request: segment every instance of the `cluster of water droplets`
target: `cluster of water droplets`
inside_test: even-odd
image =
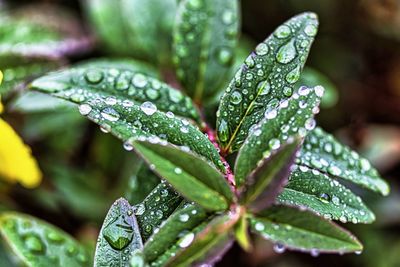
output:
[[[29,262],[34,261],[47,263],[53,266],[62,266],[65,264],[70,264],[76,266],[87,266],[89,259],[86,251],[81,247],[70,237],[66,234],[61,232],[53,227],[43,223],[36,222],[34,218],[9,215],[4,223],[5,227],[5,231],[9,232],[9,237],[17,247],[29,260]]]
[[[266,110],[277,106],[281,100],[290,97],[293,93],[293,85],[299,80],[301,71],[317,28],[317,22],[315,17],[311,14],[303,14],[288,21],[276,29],[274,34],[258,45],[255,50],[245,61],[243,66],[237,73],[225,92],[220,108],[217,113],[218,123],[218,134],[220,141],[227,142],[230,136],[243,119],[243,116],[247,116],[243,122],[237,134],[237,139],[233,145],[234,149],[240,146],[244,139],[247,135],[249,127],[259,121],[259,119]],[[315,33],[312,34],[311,28],[315,28]]]

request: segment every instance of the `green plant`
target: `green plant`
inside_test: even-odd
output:
[[[292,18],[280,26],[247,57],[226,87],[225,82],[233,63],[239,25],[239,6],[237,1],[185,0],[179,1],[173,33],[172,56],[168,56],[168,28],[171,19],[160,15],[155,23],[149,23],[155,17],[142,19],[149,24],[142,29],[138,20],[112,20],[112,7],[126,15],[131,11],[140,13],[136,1],[121,1],[121,6],[93,0],[87,2],[92,17],[110,48],[148,61],[162,68],[166,83],[159,80],[160,75],[152,67],[130,60],[94,60],[42,76],[31,83],[29,88],[78,104],[80,113],[123,141],[124,150],[133,150],[145,160],[136,177],[140,190],[134,192],[136,198],[133,206],[124,198],[118,199],[109,210],[99,234],[94,262],[94,266],[188,266],[198,264],[215,264],[235,240],[246,250],[251,250],[250,231],[274,242],[276,252],[283,252],[287,248],[316,254],[326,252],[342,253],[361,252],[363,246],[353,235],[332,222],[371,223],[376,218],[361,199],[338,181],[343,179],[384,195],[389,194],[389,188],[369,162],[316,126],[315,118],[325,89],[321,86],[297,86],[312,43],[317,33],[318,21],[315,13],[304,13]],[[42,257],[40,253],[40,241],[31,239],[31,250],[27,251],[21,240],[26,237],[15,235],[12,230],[23,225],[23,215],[5,214],[1,218],[3,224],[2,233],[24,260],[33,266],[44,266],[51,263],[51,257]],[[219,95],[220,99],[216,119],[216,130],[211,129],[206,115]],[[167,67],[172,60],[182,92],[174,88],[176,81]],[[116,38],[123,36],[123,30],[137,33],[122,43]],[[143,6],[163,3],[172,10],[176,1],[153,1]],[[44,235],[48,226],[43,223],[37,222]],[[155,45],[161,41],[159,53],[149,43]],[[80,255],[81,264],[85,264],[87,259]],[[221,96],[218,89],[227,87]],[[50,252],[54,247],[46,246]]]

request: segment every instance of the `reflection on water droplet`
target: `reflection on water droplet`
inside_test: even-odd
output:
[[[286,64],[290,62],[295,58],[297,54],[296,49],[294,44],[294,40],[293,40],[291,41],[290,41],[286,44],[279,48],[279,49],[276,55],[276,58],[279,63]]]
[[[107,107],[101,111],[101,116],[105,119],[110,121],[113,122],[117,121],[120,117],[119,113],[112,108],[108,107]]]
[[[145,114],[150,116],[154,114],[157,110],[157,107],[151,102],[147,101],[143,103],[142,103],[140,107],[140,108]]]

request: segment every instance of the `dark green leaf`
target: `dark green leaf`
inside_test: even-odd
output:
[[[81,245],[65,232],[43,221],[28,215],[14,212],[5,212],[0,215],[0,232],[5,241],[16,255],[25,265],[34,267],[49,266],[89,266],[91,260],[88,254]]]
[[[133,209],[125,199],[121,198],[114,202],[105,219],[99,234],[99,237],[97,242],[94,267],[110,266],[124,266],[128,265],[131,255],[137,250],[143,248],[142,240],[137,222],[134,213]]]
[[[139,105],[147,101],[152,102],[160,110],[165,112],[170,111],[177,115],[195,120],[199,120],[199,115],[197,110],[189,97],[185,96],[180,92],[152,77],[155,73],[149,72],[148,68],[141,70],[141,65],[125,64],[112,61],[108,67],[104,61],[96,62],[92,63],[85,63],[81,66],[78,65],[74,68],[52,73],[35,80],[31,84],[32,88],[73,102],[79,104],[91,99],[100,98],[115,97],[124,102],[125,106],[136,104]],[[108,102],[113,103],[118,99],[109,98]]]
[[[348,189],[335,180],[331,179],[326,175],[317,171],[304,166],[296,167],[291,175],[289,181],[281,195],[278,197],[278,201],[282,203],[302,207],[306,207],[316,212],[327,219],[332,219],[339,220],[344,223],[348,221],[355,223],[370,223],[374,221],[375,217],[373,213],[366,207],[361,198],[355,195]]]
[[[189,204],[180,210],[176,212],[161,225],[157,232],[154,233],[146,243],[144,247],[144,251],[145,257],[148,262],[153,262],[173,245],[178,241],[181,233],[190,231],[199,225],[206,220],[208,216],[206,212],[201,207],[194,205]]]
[[[223,150],[227,153],[238,150],[246,138],[252,126],[258,123],[263,117],[265,112],[270,108],[276,107],[281,99],[286,99],[292,95],[294,83],[300,78],[300,74],[307,57],[310,47],[317,32],[318,21],[315,13],[303,13],[289,20],[275,30],[264,42],[260,43],[238,71],[226,90],[221,100],[219,109],[217,115],[217,126],[219,141]]]
[[[355,252],[361,251],[363,247],[357,239],[348,232],[338,226],[315,215],[307,211],[301,211],[291,207],[278,206],[267,209],[256,217],[250,218],[251,228],[254,232],[271,241],[276,244],[278,250],[282,251],[285,247],[296,250],[305,251],[309,251],[314,255],[318,255],[319,252],[334,252],[338,253]]]
[[[214,264],[229,247],[232,243],[231,242],[232,238],[230,232],[233,225],[231,222],[231,218],[227,215],[222,215],[214,218],[211,222],[203,223],[190,231],[185,233],[180,239],[158,258],[151,264],[154,266],[197,266],[197,264],[203,263]]]
[[[323,94],[323,89],[320,85],[314,88],[300,87],[298,91],[291,97],[287,100],[283,100],[278,103],[278,107],[267,109],[263,119],[251,129],[248,137],[241,148],[235,163],[235,175],[236,183],[239,187],[245,182],[245,178],[261,163],[264,158],[270,157],[272,153],[284,144],[292,142],[296,136],[305,137],[308,131],[315,127],[314,115],[319,111],[318,105]]]
[[[143,201],[146,197],[160,182],[160,178],[150,170],[146,163],[142,163],[139,168],[136,174],[131,176],[129,183],[129,188],[126,190],[125,195],[130,204],[137,204]]]
[[[189,151],[185,151],[177,147],[163,143],[148,142],[136,141],[134,144],[135,150],[150,164],[154,167],[154,171],[169,182],[181,195],[188,199],[197,203],[208,210],[223,210],[227,208],[229,203],[233,198],[233,194],[227,182],[221,173],[208,163]]]
[[[368,160],[360,156],[357,152],[353,151],[348,147],[341,144],[331,135],[325,132],[319,127],[309,133],[306,138],[299,157],[296,162],[299,165],[304,165],[319,170],[335,177],[341,178],[362,186],[366,188],[385,195],[389,195],[389,186],[380,176],[377,170],[371,166]]]
[[[85,2],[86,10],[97,33],[108,47],[115,53],[134,56],[134,57],[156,62],[166,63],[170,48],[172,28],[177,5],[175,0],[145,0],[147,1],[135,0],[105,1],[100,0],[90,0]]]
[[[164,221],[173,213],[183,200],[164,180],[158,186],[154,188],[150,194],[145,198],[143,202],[135,206],[135,212],[140,229],[141,235],[144,243],[148,238],[161,224]]]
[[[174,58],[177,76],[188,93],[196,102],[201,102],[214,96],[218,93],[218,89],[225,83],[234,59],[234,52],[238,36],[240,24],[239,4],[237,0],[221,0],[217,1],[209,0],[196,1],[190,0],[182,0],[179,5],[176,22],[174,29]]]
[[[282,148],[273,153],[269,158],[265,159],[261,165],[250,174],[247,178],[242,192],[243,196],[242,202],[246,204],[250,204],[252,211],[259,211],[264,209],[273,204],[276,198],[283,188],[287,181],[290,174],[290,169],[295,159],[295,154],[299,147],[301,140],[297,139],[293,143],[282,146]]]

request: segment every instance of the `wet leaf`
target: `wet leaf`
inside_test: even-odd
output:
[[[154,230],[160,226],[162,222],[166,220],[176,209],[181,203],[183,199],[180,195],[175,192],[164,180],[159,185],[154,188],[148,196],[144,199],[142,203],[135,205],[135,213],[139,225],[142,238],[144,243],[148,238],[154,231]]]
[[[142,240],[139,229],[133,209],[125,199],[120,198],[112,205],[105,219],[102,227],[100,231],[97,243],[94,266],[96,267],[107,266],[123,266],[128,265],[131,255],[137,250],[143,248]]]
[[[222,0],[218,1],[208,0],[182,0],[179,5],[173,34],[174,44],[174,58],[177,76],[185,89],[195,102],[201,102],[216,95],[221,85],[225,82],[231,66],[234,60],[234,52],[238,37],[240,24],[239,3],[237,0]]]
[[[204,223],[187,232],[173,245],[152,263],[153,266],[196,266],[202,264],[208,264],[212,265],[220,259],[232,243],[232,238],[230,232],[233,226],[228,215],[221,215],[216,217],[210,222]]]
[[[262,210],[275,203],[275,199],[282,190],[287,181],[291,171],[291,167],[295,159],[295,154],[298,150],[301,140],[297,139],[292,143],[283,146],[268,158],[246,178],[246,183],[243,188],[242,195],[242,202],[250,206],[251,210],[255,212]]]
[[[318,171],[310,169],[304,166],[296,166],[296,168],[290,176],[289,181],[281,195],[277,198],[280,203],[296,206],[305,207],[319,214],[327,219],[339,220],[344,223],[346,222],[361,223],[372,223],[375,219],[374,215],[363,202],[360,197],[357,196],[344,186],[337,181],[328,177],[327,175]]]
[[[112,97],[120,98],[121,101],[126,100],[125,105],[127,106],[135,104],[139,105],[147,101],[151,101],[160,110],[165,112],[170,111],[177,115],[195,120],[199,120],[199,115],[190,98],[166,84],[154,78],[155,72],[146,67],[142,70],[143,65],[137,64],[130,64],[122,62],[111,61],[110,65],[106,65],[105,61],[96,61],[92,63],[84,63],[82,66],[78,65],[73,68],[56,72],[50,73],[32,82],[31,88],[80,104],[89,99]],[[116,100],[108,102],[115,102]]]
[[[130,176],[129,187],[126,191],[125,195],[129,203],[133,204],[137,204],[143,201],[160,182],[160,178],[154,173],[153,173],[145,163],[141,163],[140,167],[136,174],[131,177]]]
[[[206,221],[208,216],[204,209],[196,205],[188,204],[180,210],[171,215],[150,238],[145,244],[143,251],[146,259],[149,262],[153,262],[179,240],[181,232],[187,233],[202,223]]]
[[[6,243],[12,250],[18,258],[25,265],[34,267],[47,266],[86,266],[90,265],[91,260],[89,255],[81,245],[69,235],[63,231],[43,221],[28,215],[15,212],[5,212],[0,215],[0,233]]]
[[[144,1],[138,0],[123,0],[116,2],[112,1],[94,0],[84,1],[87,12],[95,30],[103,42],[108,46],[110,50],[116,54],[129,55],[138,58],[154,62],[167,63],[170,52],[171,34],[177,5],[175,0],[148,0]]]
[[[219,141],[223,151],[232,152],[238,150],[246,138],[252,126],[258,123],[263,117],[265,112],[269,109],[277,106],[280,100],[289,98],[293,92],[293,86],[298,80],[312,43],[317,31],[318,22],[315,13],[304,13],[292,18],[276,29],[274,33],[256,47],[255,51],[247,58],[242,66],[237,72],[222,97],[217,115],[217,126]]]
[[[338,177],[349,181],[371,190],[385,195],[389,195],[389,186],[380,176],[377,170],[371,166],[370,162],[348,147],[339,143],[331,134],[324,132],[321,128],[317,127],[307,135],[299,157],[296,161],[297,164],[307,166],[313,169],[317,169],[334,177]]]
[[[359,241],[351,234],[338,226],[317,216],[310,212],[306,211],[301,211],[295,208],[282,206],[277,206],[267,209],[256,217],[250,218],[250,223],[252,231],[259,234],[263,237],[275,243],[275,251],[282,252],[286,248],[303,251],[311,252],[312,255],[317,255],[321,252],[340,253],[356,252],[361,251],[363,247]]]
[[[161,177],[165,179],[183,196],[189,200],[193,201],[205,208],[205,209],[215,211],[228,209],[228,204],[233,200],[233,194],[227,182],[221,173],[208,163],[201,158],[195,155],[189,151],[185,151],[175,146],[165,143],[158,143],[146,141],[136,141],[133,145],[135,149],[149,164],[153,166],[155,172]]]
[[[315,125],[314,115],[319,111],[318,105],[323,94],[323,89],[320,85],[313,88],[302,87],[287,100],[283,100],[277,104],[276,108],[267,109],[262,120],[256,126],[252,127],[248,137],[241,148],[238,154],[235,165],[235,175],[236,183],[239,187],[245,182],[245,178],[258,166],[262,163],[264,158],[269,158],[275,150],[279,149],[282,145],[293,142],[295,137],[299,136],[301,138],[305,137],[308,131],[313,129]]]

